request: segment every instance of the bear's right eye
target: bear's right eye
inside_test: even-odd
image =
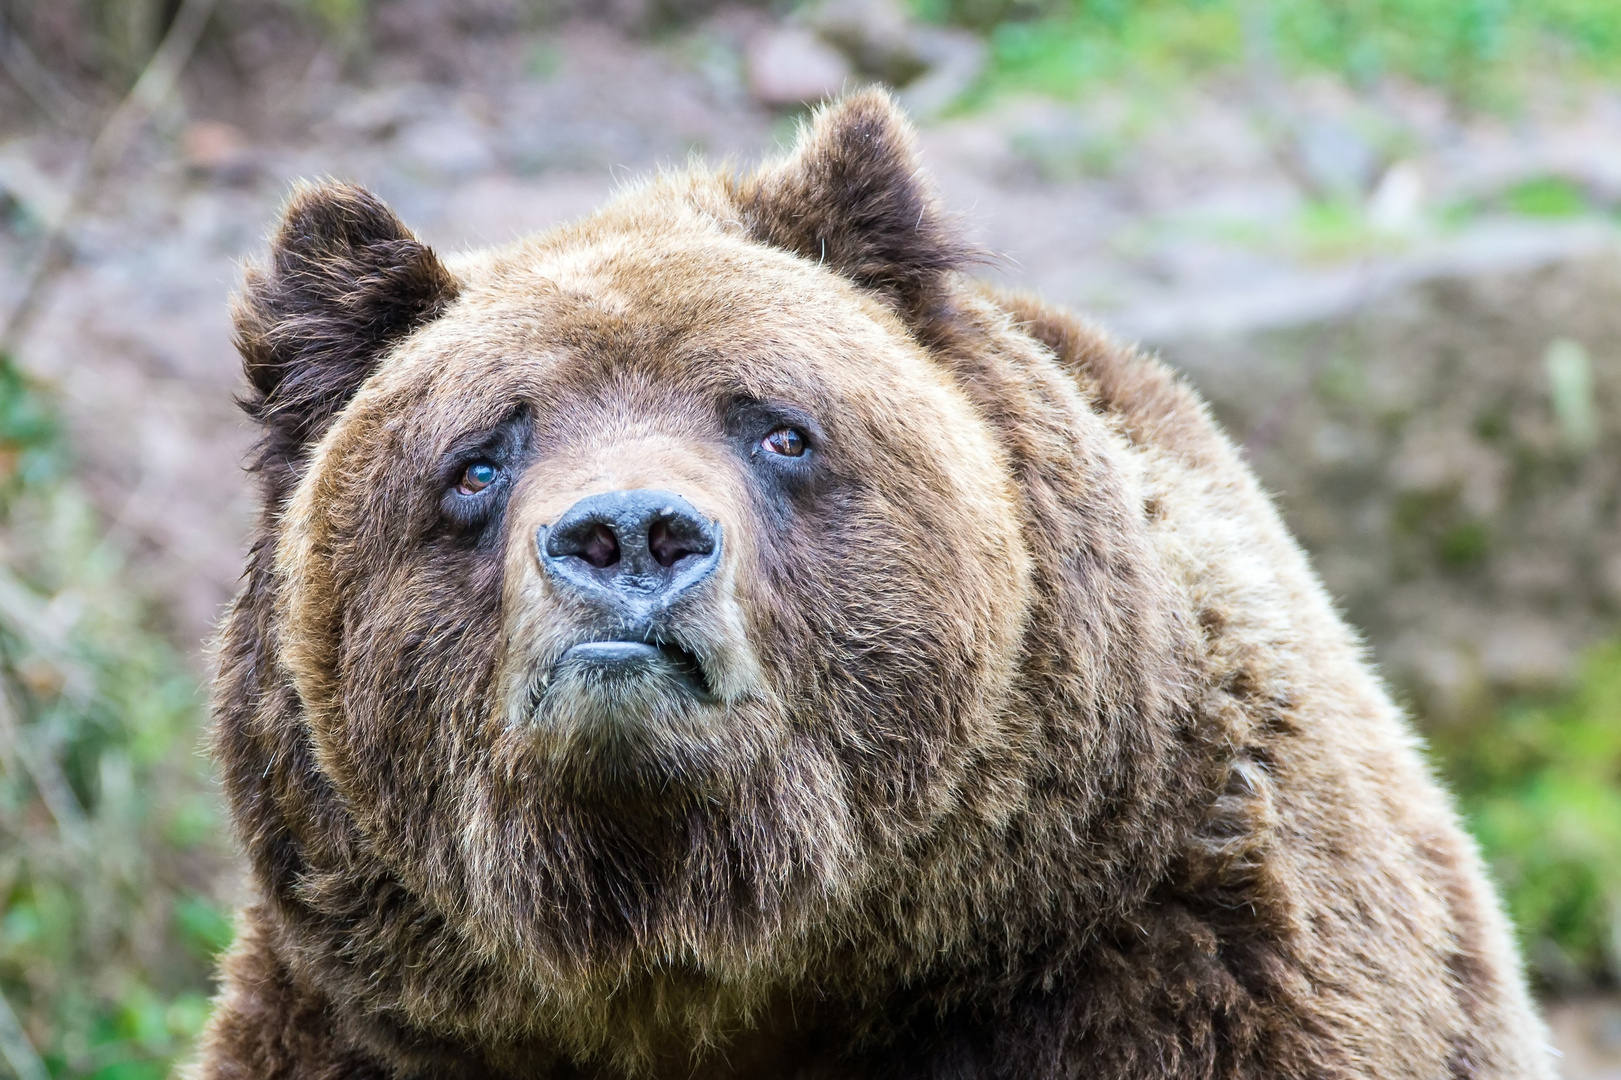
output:
[[[773,431],[762,440],[761,446],[768,451],[781,456],[795,458],[803,456],[805,452],[805,439],[803,433],[793,427],[782,427]]]
[[[497,479],[498,469],[492,462],[482,460],[471,463],[465,468],[457,485],[457,492],[465,496],[474,495],[489,487]]]
[[[528,409],[516,408],[498,425],[469,431],[446,446],[431,476],[431,490],[438,503],[437,523],[447,527],[447,534],[474,539],[488,535],[487,526],[501,518],[508,493],[523,470],[529,437]]]

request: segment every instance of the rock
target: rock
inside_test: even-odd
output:
[[[258,165],[257,156],[244,134],[233,125],[218,121],[200,120],[188,124],[182,132],[180,143],[182,157],[187,167],[194,172],[233,182],[240,182],[251,177]]]
[[[1565,981],[1573,986],[1574,992],[1570,996],[1553,998],[1546,1004],[1546,1016],[1552,1043],[1561,1052],[1560,1073],[1571,1080],[1612,1080],[1621,1075],[1621,1003],[1611,994],[1591,995],[1591,982],[1578,969],[1575,979]],[[1559,971],[1573,966],[1565,957],[1563,967],[1555,969],[1555,982]]]
[[[788,107],[820,101],[837,95],[852,77],[851,66],[842,54],[804,28],[789,26],[762,31],[748,41],[745,52],[745,62],[750,93],[758,102],[775,107]]]
[[[1551,343],[1545,353],[1544,364],[1548,377],[1550,400],[1568,450],[1578,455],[1587,453],[1598,441],[1600,427],[1594,402],[1592,367],[1588,353],[1579,342],[1562,337]]]
[[[895,0],[829,0],[804,11],[804,23],[849,58],[861,72],[900,90],[899,98],[913,115],[924,118],[938,114],[964,93],[979,76],[985,64],[986,46],[979,37],[966,31],[914,23],[906,7]]]
[[[1305,179],[1319,195],[1345,198],[1359,195],[1367,189],[1379,171],[1379,156],[1371,144],[1349,125],[1326,118],[1311,118],[1302,122],[1295,134],[1293,149],[1296,162]]]
[[[1573,651],[1559,628],[1540,619],[1525,618],[1497,625],[1487,636],[1481,650],[1481,673],[1489,684],[1514,692],[1545,690],[1564,686],[1574,674]]]
[[[1443,724],[1455,721],[1478,699],[1482,688],[1482,678],[1478,663],[1457,647],[1426,639],[1422,634],[1410,634],[1400,640],[1394,650],[1395,659],[1387,664],[1387,674],[1396,675],[1423,706],[1425,714],[1432,720]]]
[[[919,55],[916,30],[905,7],[894,0],[827,0],[809,9],[802,15],[806,26],[842,52],[862,71],[892,86],[903,86],[922,74],[928,62]]]
[[[449,115],[418,121],[400,132],[399,143],[412,162],[434,173],[450,177],[468,176],[486,171],[494,164],[494,155],[475,122],[464,116]]]
[[[1430,722],[1462,721],[1511,694],[1557,687],[1570,678],[1582,648],[1613,635],[1621,584],[1621,428],[1614,403],[1621,400],[1621,248],[1612,237],[1596,247],[1569,232],[1563,251],[1551,247],[1539,258],[1443,263],[1424,276],[1393,275],[1345,305],[1297,321],[1149,338],[1149,344],[1187,372],[1248,456],[1316,563],[1331,594],[1363,632],[1386,673],[1419,703]]]
[[[39,168],[29,140],[17,139],[0,145],[0,195],[18,207],[29,217],[44,227],[54,227],[61,219],[66,210],[71,182]]]
[[[1069,108],[1022,108],[1022,116],[1009,117],[1007,145],[1015,157],[1015,166],[1022,166],[1042,181],[1053,183],[1066,183],[1111,175],[1118,163],[1119,141],[1087,115]]]
[[[434,107],[434,94],[424,86],[407,83],[353,94],[342,99],[320,126],[339,138],[349,140],[356,136],[368,140],[386,140],[392,138],[415,117],[420,116]]]
[[[914,31],[914,42],[918,55],[927,65],[925,73],[904,87],[899,96],[903,104],[915,115],[926,118],[939,114],[961,97],[981,76],[987,57],[987,47],[979,37],[968,32],[946,28],[920,27]]]
[[[1599,572],[1600,584],[1611,603],[1621,607],[1621,553],[1613,553],[1601,558]]]
[[[1424,179],[1416,165],[1410,162],[1397,162],[1386,170],[1368,201],[1367,212],[1369,223],[1379,230],[1395,233],[1409,232],[1419,224],[1424,200]]]

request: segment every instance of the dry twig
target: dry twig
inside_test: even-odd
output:
[[[34,55],[3,11],[0,11],[0,68],[54,123],[68,131],[78,133],[87,127],[88,107],[72,93]]]

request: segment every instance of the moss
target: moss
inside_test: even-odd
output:
[[[1363,408],[1370,398],[1367,370],[1355,341],[1342,338],[1334,342],[1334,351],[1317,376],[1315,382],[1316,396],[1325,404],[1335,407],[1335,413],[1343,417],[1353,417]]]
[[[1404,491],[1396,496],[1393,506],[1392,522],[1398,533],[1408,535],[1420,535],[1431,531],[1438,520],[1450,515],[1457,504],[1460,492],[1458,486],[1453,485],[1442,488]]]
[[[1512,403],[1505,401],[1498,401],[1478,413],[1475,418],[1473,428],[1475,434],[1485,442],[1496,443],[1507,438],[1512,432]]]
[[[1620,637],[1589,652],[1574,690],[1552,699],[1514,701],[1468,724],[1436,732],[1434,746],[1501,886],[1534,967],[1546,982],[1569,989],[1571,981],[1612,984],[1621,979],[1621,641]]]
[[[1479,565],[1485,561],[1491,549],[1491,537],[1489,528],[1485,523],[1477,520],[1469,520],[1456,523],[1446,530],[1439,539],[1437,549],[1440,560],[1445,566],[1455,569],[1471,568]]]

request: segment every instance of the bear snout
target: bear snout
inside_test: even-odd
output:
[[[551,527],[541,526],[536,530],[536,546],[541,566],[553,584],[601,611],[634,637],[641,631],[651,631],[654,619],[712,576],[720,562],[722,531],[720,525],[705,518],[686,499],[668,491],[638,489],[598,493],[575,502]]]

